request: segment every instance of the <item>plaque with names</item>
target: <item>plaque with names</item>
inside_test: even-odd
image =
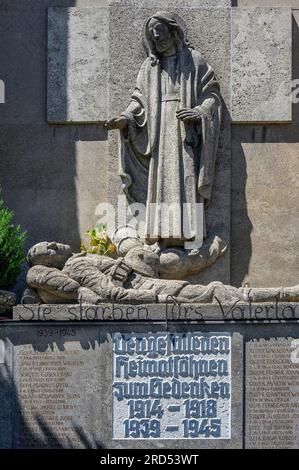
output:
[[[99,346],[97,342],[97,329],[91,330],[73,326],[47,326],[28,327],[23,344],[14,344],[13,363],[15,386],[14,419],[14,448],[97,448],[100,444],[100,406],[99,383],[100,372],[99,363]]]
[[[128,334],[114,333],[113,338],[113,439],[231,439],[231,335],[226,333],[156,333]]]
[[[299,441],[299,339],[290,338],[276,338],[253,340],[248,342],[246,346],[246,437],[246,448],[276,449],[281,448],[285,449],[290,448],[298,449]]]

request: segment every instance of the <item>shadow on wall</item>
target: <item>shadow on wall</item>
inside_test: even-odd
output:
[[[299,104],[293,104],[292,113],[292,123],[287,124],[243,125],[239,125],[233,126],[232,131],[233,152],[232,157],[232,219],[231,244],[232,248],[231,253],[231,285],[238,286],[242,285],[248,273],[252,252],[252,247],[251,234],[253,227],[248,215],[246,196],[246,191],[247,169],[246,158],[243,149],[243,144],[292,143],[299,143]],[[297,50],[295,45],[299,43],[299,26],[293,16],[292,34],[293,54],[292,65],[293,81],[299,78],[299,62]],[[279,225],[276,230],[279,234]]]
[[[243,281],[248,273],[250,261],[252,254],[252,248],[251,235],[253,227],[248,214],[246,195],[247,172],[245,155],[242,147],[242,143],[237,139],[233,127],[232,130],[232,185],[231,208],[231,285],[238,287],[243,285]]]
[[[51,126],[47,124],[47,10],[48,6],[73,6],[76,0],[29,0],[20,2],[19,0],[3,0],[0,5],[0,18],[2,34],[1,40],[2,46],[0,54],[1,76],[6,85],[6,103],[0,107],[1,145],[0,181],[5,202],[15,213],[15,221],[28,231],[28,247],[40,240],[58,238],[62,241],[68,241],[78,247],[79,241],[75,180],[76,178],[75,129],[65,126]],[[66,76],[68,59],[66,55],[61,73]],[[65,30],[67,35],[67,18],[65,18]],[[66,109],[66,103],[61,103],[62,108]]]
[[[5,203],[15,214],[14,221],[28,232],[27,248],[40,241],[51,240],[69,243],[75,252],[80,248],[80,238],[78,214],[78,183],[79,177],[76,166],[76,141],[86,141],[105,140],[103,129],[97,129],[72,125],[47,125],[47,7],[70,7],[76,5],[76,0],[0,0],[0,37],[1,41],[0,60],[0,79],[4,81],[6,86],[6,103],[0,105],[0,185]],[[67,67],[68,59],[67,50],[61,67],[61,86],[67,86]],[[20,294],[24,284],[24,274],[18,282]],[[68,33],[68,20],[66,15],[64,31],[67,39]],[[61,102],[61,108],[66,110],[66,103]],[[90,165],[90,159],[86,158],[85,165]]]
[[[59,394],[59,385],[56,378],[51,379],[51,369],[43,388],[35,389],[33,384],[25,385],[28,378],[34,382],[34,378],[29,376],[35,371],[27,372],[22,364],[22,373],[15,372],[15,360],[11,357],[16,353],[13,351],[9,359],[5,358],[5,363],[0,365],[0,449],[40,449],[44,448],[53,449],[65,448],[72,449],[99,449],[103,448],[99,438],[99,433],[90,429],[90,422],[95,418],[94,413],[89,410],[90,420],[87,424],[89,428],[88,432],[80,425],[83,421],[82,410],[74,410],[71,420],[69,413],[60,408],[62,401],[55,395]],[[65,339],[44,341],[42,345],[34,341],[32,343],[34,353],[42,353],[49,349],[53,350],[55,346],[60,352],[65,350]],[[87,341],[81,340],[80,344],[82,351],[87,350],[96,353],[95,349],[98,344],[96,340]],[[13,342],[13,347],[29,344],[21,336],[19,331],[8,340]],[[85,400],[85,412],[90,406],[90,398],[84,396],[84,390],[87,384],[80,384],[81,400]],[[55,409],[63,420],[55,422]],[[64,398],[64,403],[72,408],[72,402]],[[89,367],[87,372],[92,375],[96,372]],[[65,423],[70,431],[62,429]],[[94,429],[99,429],[95,419]],[[18,354],[26,354],[26,351],[22,351]],[[65,361],[71,356],[64,356]],[[19,390],[16,382],[17,379],[19,383]],[[54,387],[58,387],[56,393]],[[30,410],[26,409],[29,405]],[[31,397],[33,392],[35,396]],[[44,354],[41,359],[45,358]]]
[[[74,444],[72,439],[68,439],[67,446],[51,428],[45,420],[37,413],[34,417],[33,423],[34,427],[39,429],[39,435],[35,434],[25,417],[22,410],[21,402],[18,397],[15,384],[7,366],[0,366],[0,398],[4,393],[15,398],[13,411],[11,408],[9,414],[14,416],[18,423],[18,428],[20,435],[17,437],[13,428],[11,430],[13,438],[11,443],[7,442],[10,440],[3,436],[0,448],[27,448],[35,449],[50,448],[52,449],[67,448],[71,449],[79,446]],[[101,449],[102,447],[96,435],[91,437],[86,435],[83,429],[75,426],[73,430],[75,437],[75,441],[80,443],[80,448],[89,449]],[[2,433],[9,434],[9,430],[6,426]],[[18,440],[19,444],[15,445]]]

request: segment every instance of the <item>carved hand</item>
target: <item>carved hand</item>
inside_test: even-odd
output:
[[[127,118],[126,117],[121,115],[121,116],[112,119],[106,122],[104,126],[108,131],[111,130],[117,129],[121,130],[126,128],[128,124]]]
[[[185,122],[190,121],[200,121],[202,115],[197,108],[192,109],[184,108],[177,111],[177,118]]]
[[[202,104],[192,109],[184,108],[177,111],[177,118],[182,120],[182,121],[186,122],[190,121],[191,122],[197,122],[201,120],[201,118],[205,117],[211,119],[213,114],[213,110],[215,102],[215,99],[212,97],[207,97],[202,103]]]

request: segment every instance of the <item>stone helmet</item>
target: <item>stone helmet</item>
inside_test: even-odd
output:
[[[138,246],[142,247],[143,244],[137,231],[135,228],[127,224],[117,228],[114,232],[111,237],[112,242],[117,246],[117,252],[119,256],[125,256],[133,247]]]
[[[159,278],[159,256],[155,253],[149,248],[141,247],[134,247],[125,256],[124,260],[127,264],[133,268],[133,270],[144,276],[152,278]]]
[[[35,245],[28,251],[27,258],[28,263],[30,267],[37,265],[41,265],[49,267],[54,267],[59,269],[63,268],[67,260],[72,256],[72,252],[70,246],[65,244],[54,242],[40,242]]]

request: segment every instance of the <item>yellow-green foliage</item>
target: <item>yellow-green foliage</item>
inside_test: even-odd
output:
[[[87,252],[93,254],[105,255],[113,258],[117,258],[116,246],[112,242],[108,235],[106,226],[102,224],[98,224],[94,229],[86,231],[86,234],[89,238],[89,247],[82,243],[81,246],[81,252]]]

